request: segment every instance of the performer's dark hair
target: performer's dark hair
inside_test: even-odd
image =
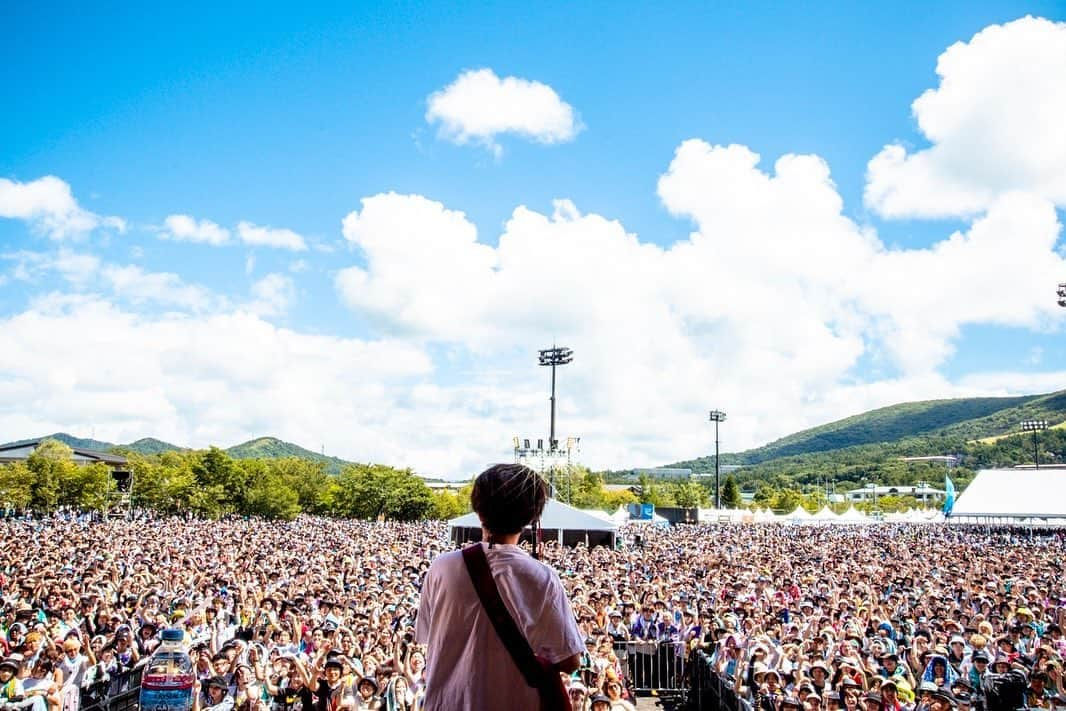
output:
[[[528,467],[520,464],[497,464],[482,472],[475,481],[471,493],[471,506],[479,516],[485,528],[493,534],[518,534],[523,528],[539,518],[548,497],[548,487],[542,477]]]

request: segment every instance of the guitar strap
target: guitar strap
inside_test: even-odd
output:
[[[497,634],[530,687],[539,688],[543,675],[541,667],[531,647],[517,626],[503,602],[491,573],[485,553],[480,543],[476,543],[462,550],[464,562],[478,596]]]
[[[510,655],[528,685],[540,693],[551,680],[546,676],[555,672],[545,669],[520,630],[503,602],[491,573],[485,553],[480,543],[476,543],[463,549],[462,554],[469,575],[483,607],[498,636]]]

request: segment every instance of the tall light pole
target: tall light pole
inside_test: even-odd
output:
[[[1057,290],[1058,302],[1058,306],[1066,308],[1066,282],[1059,284]]]
[[[719,410],[712,410],[709,414],[709,420],[715,423],[715,506],[716,510],[721,510],[720,485],[719,443],[719,423],[726,421],[726,413]]]
[[[1022,431],[1031,431],[1033,434],[1034,460],[1035,468],[1039,470],[1039,452],[1038,447],[1037,432],[1048,428],[1048,424],[1047,420],[1026,420],[1021,422],[1021,427]]]
[[[557,448],[557,442],[555,434],[555,414],[556,410],[555,401],[556,367],[571,363],[573,359],[573,351],[566,347],[557,347],[553,345],[552,348],[539,350],[539,366],[551,366],[550,424],[549,442],[548,451],[553,456]],[[554,496],[554,457],[552,457],[551,480],[550,482]]]

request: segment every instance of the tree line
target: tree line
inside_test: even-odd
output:
[[[414,472],[380,465],[350,464],[335,475],[327,473],[325,463],[296,458],[262,459],[236,459],[214,446],[206,450],[170,451],[147,455],[128,450],[116,451],[127,459],[133,476],[130,494],[132,506],[165,514],[187,514],[215,518],[228,515],[260,516],[266,518],[291,519],[302,513],[366,519],[416,520],[426,518],[447,518],[463,512],[459,496],[449,492],[434,493]],[[70,447],[56,440],[46,440],[25,460],[0,466],[0,505],[7,510],[50,513],[60,509],[103,512],[121,496],[107,466],[101,463],[75,464]]]
[[[323,462],[293,457],[240,460],[215,447],[204,450],[187,450],[145,454],[119,449],[133,471],[132,506],[165,514],[189,514],[205,517],[237,515],[289,520],[302,513],[346,518],[403,520],[450,519],[469,511],[470,483],[455,490],[433,490],[414,471],[375,464],[349,464],[332,474]],[[73,461],[71,448],[57,440],[46,440],[24,461],[0,465],[0,506],[7,510],[49,513],[58,510],[105,511],[120,495],[105,464],[79,465]],[[548,473],[557,498],[579,508],[612,511],[629,504],[650,503],[658,507],[705,507],[713,505],[713,489],[710,481],[666,481],[643,474],[628,487],[607,487],[608,475],[577,466]],[[741,485],[754,488],[753,506],[784,512],[801,505],[814,512],[826,503],[824,479],[804,472],[768,471],[756,481],[744,469],[723,478],[722,505],[726,508],[742,508]],[[879,484],[902,484],[914,477],[912,466],[901,462],[883,462],[878,465]],[[888,511],[918,507],[919,502],[905,497],[882,497],[877,508]],[[858,484],[864,476],[845,470],[837,481],[843,491]],[[952,475],[961,489],[973,472],[956,468]],[[985,446],[999,450],[1016,446],[1015,442],[999,442]],[[934,467],[922,465],[929,480],[935,482]]]
[[[215,446],[205,450],[167,451],[150,455],[117,448],[116,453],[126,457],[132,474],[131,505],[163,514],[189,514],[211,518],[231,515],[254,516],[276,519],[291,519],[302,513],[369,520],[384,519],[406,521],[453,518],[469,511],[470,483],[456,491],[431,489],[414,471],[375,464],[348,464],[335,474],[328,471],[325,463],[301,458],[237,459]],[[0,465],[0,506],[6,510],[50,513],[57,510],[104,511],[121,496],[106,464],[75,464],[70,446],[56,440],[44,440],[26,460]],[[639,498],[629,491],[606,490],[602,476],[580,467],[559,471],[551,476],[558,497],[580,508],[616,510],[618,506],[639,502]],[[707,502],[707,491],[689,482],[675,485],[648,485],[645,499],[660,505],[699,505]]]

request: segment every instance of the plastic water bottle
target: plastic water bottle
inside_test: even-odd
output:
[[[193,704],[193,696],[196,679],[193,662],[184,645],[185,635],[181,629],[164,629],[161,634],[161,643],[157,649],[150,657],[142,675],[139,707],[141,711],[189,711]]]

